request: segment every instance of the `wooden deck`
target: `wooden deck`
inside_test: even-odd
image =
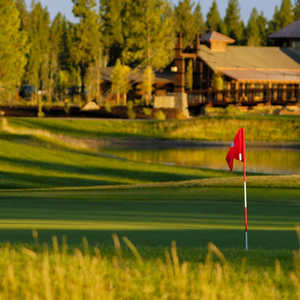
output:
[[[225,107],[231,104],[237,105],[250,106],[254,106],[258,104],[283,105],[300,105],[300,88],[264,88],[256,89],[258,88],[221,90],[217,91],[211,90],[212,89],[197,91],[192,91],[188,93],[188,102],[189,106],[193,106],[206,105],[220,107]]]

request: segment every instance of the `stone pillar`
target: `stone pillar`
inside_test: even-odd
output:
[[[189,117],[188,104],[188,97],[187,93],[176,93],[175,97],[176,103],[176,107],[185,117]]]

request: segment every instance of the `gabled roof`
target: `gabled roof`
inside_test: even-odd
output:
[[[210,50],[207,46],[201,45],[199,54],[202,59],[214,70],[222,68],[231,68],[256,69],[260,68],[265,69],[300,69],[300,55],[296,52],[289,48],[271,47],[261,47],[239,46],[228,46],[227,51],[225,52],[215,52]]]
[[[222,71],[224,72],[222,73],[235,80],[247,82],[256,82],[263,81],[268,82],[270,81],[278,83],[299,83],[300,81],[300,69],[299,71],[295,70],[280,70],[282,71],[274,70],[241,70],[230,69]]]
[[[222,34],[215,31],[210,31],[212,32],[207,33],[202,36],[201,35],[200,41],[203,42],[221,41],[227,43],[233,43],[236,41],[227,36]]]
[[[280,39],[284,38],[293,39],[300,39],[300,20],[297,20],[297,21],[291,24],[276,32],[270,35],[269,38],[274,39]]]
[[[295,81],[300,82],[300,54],[292,49],[276,47],[259,47],[237,46],[228,46],[227,51],[223,52],[215,52],[210,50],[207,46],[201,45],[199,53],[200,58],[215,72],[221,72],[234,79],[239,80],[244,80],[287,81]]]

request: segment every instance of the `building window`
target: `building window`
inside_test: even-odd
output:
[[[255,84],[255,95],[256,97],[260,97],[261,95],[261,85],[259,84]]]
[[[291,100],[294,96],[294,85],[290,84],[289,83],[286,87],[286,96],[288,100]]]

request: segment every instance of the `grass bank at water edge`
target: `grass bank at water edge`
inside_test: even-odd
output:
[[[188,120],[174,121],[176,120],[164,121],[156,121],[110,120],[65,119],[51,119],[11,118],[7,119],[9,124],[20,129],[24,128],[41,129],[58,134],[62,134],[80,137],[93,138],[113,137],[118,138],[145,138],[168,139],[191,140],[214,141],[231,141],[239,128],[244,127],[246,131],[246,138],[248,142],[265,142],[280,143],[287,142],[300,143],[300,117],[292,117],[276,116],[268,117],[251,116],[247,117],[202,117]]]

